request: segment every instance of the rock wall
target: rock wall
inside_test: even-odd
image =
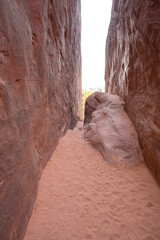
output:
[[[80,31],[80,0],[11,0],[0,0],[0,240],[19,240],[23,238],[27,223],[31,214],[36,195],[38,181],[44,167],[56,146],[60,137],[65,134],[68,128],[73,128],[78,118],[77,114],[80,101],[81,75]]]
[[[134,124],[138,133],[145,160],[149,168],[160,184],[160,66],[160,0],[154,0],[145,1],[141,0],[128,0],[124,1],[120,0],[113,0],[111,19],[106,46],[106,70],[105,74],[106,86],[106,92],[120,95],[126,101],[126,110],[130,118]]]

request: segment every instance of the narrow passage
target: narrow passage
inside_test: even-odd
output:
[[[82,136],[82,131],[78,130],[73,131],[69,130],[66,136],[61,139],[57,148],[48,164],[43,172],[39,185],[38,194],[33,211],[24,240],[86,240],[90,239],[97,240],[160,240],[160,190],[147,168],[143,163],[129,169],[119,169],[108,164],[97,151],[84,140]]]

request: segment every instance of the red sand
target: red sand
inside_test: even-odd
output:
[[[24,240],[85,240],[89,239],[100,240],[160,240],[160,190],[155,181],[144,164],[140,164],[129,169],[119,169],[108,164],[99,153],[83,140],[81,131],[68,131],[67,135],[61,139],[59,144],[51,159],[43,172],[39,185],[38,194],[33,211]]]

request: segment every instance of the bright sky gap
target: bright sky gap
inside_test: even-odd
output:
[[[110,21],[111,11],[112,0],[81,0],[82,10],[82,43],[81,41],[82,47],[82,89],[85,90],[101,88],[105,89],[104,88],[105,84],[104,80],[105,62],[105,45]]]

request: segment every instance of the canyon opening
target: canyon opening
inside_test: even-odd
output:
[[[0,0],[0,240],[7,240],[119,240],[159,240],[160,236],[160,79],[160,1],[126,0],[101,1],[79,0]],[[82,119],[82,89],[90,92],[84,104],[84,119]],[[103,27],[99,20],[110,14],[109,31],[107,24]],[[93,43],[100,37],[102,29],[107,33],[102,43]],[[87,50],[91,58],[87,61]],[[87,45],[83,44],[86,37],[88,41]],[[81,32],[82,34],[82,50],[81,47]],[[94,24],[88,26],[90,22]]]
[[[111,13],[111,8],[112,0],[109,1],[105,0],[101,0],[101,3],[97,0],[81,0],[81,14],[82,24],[81,31],[82,29],[81,35],[82,35],[81,39],[82,63],[82,90],[95,91],[98,89],[102,89],[104,92],[105,86],[105,82],[104,78],[105,72],[105,51],[106,39],[108,31],[110,21]]]

